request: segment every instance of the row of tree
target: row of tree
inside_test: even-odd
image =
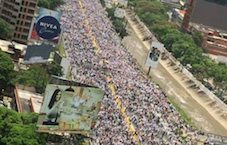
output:
[[[64,4],[64,0],[39,0],[38,2],[38,6],[41,7],[42,7],[53,10],[59,6]]]
[[[203,36],[199,32],[195,32],[190,35],[181,31],[176,25],[168,21],[169,18],[167,14],[167,8],[161,3],[154,0],[130,0],[129,3],[132,7],[133,6],[136,13],[140,18],[156,36],[165,46],[182,64],[186,66],[186,65],[190,64],[192,68],[190,71],[195,75],[197,79],[203,82],[205,80],[213,80],[216,89],[217,89],[220,96],[227,91],[227,74],[226,76],[227,69],[226,65],[220,63],[216,63],[208,57],[203,55],[203,50],[201,47],[203,40]]]
[[[116,18],[114,15],[116,8],[117,7],[112,7],[114,8],[107,8],[106,10],[110,19],[111,19],[112,23],[115,28],[116,32],[119,33],[122,38],[128,35],[125,26],[126,28],[125,20],[124,18],[120,19],[121,18]]]
[[[51,62],[45,65],[35,65],[31,66],[28,70],[21,70],[18,72],[14,71],[14,65],[9,55],[4,52],[0,50],[0,91],[8,87],[11,87],[17,84],[21,84],[27,86],[35,87],[36,91],[40,93],[43,93],[45,90],[45,88],[51,76],[51,75],[62,76],[63,74],[62,67],[58,64],[54,62]]]

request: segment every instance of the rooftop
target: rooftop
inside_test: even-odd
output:
[[[2,51],[12,54],[14,53],[13,49],[11,49],[7,46],[12,45],[12,43],[13,43],[16,49],[22,51],[20,52],[24,52],[27,47],[27,45],[21,44],[14,42],[11,43],[10,41],[0,40],[0,47]]]
[[[30,87],[22,86],[20,86],[20,85],[16,87],[17,92],[16,97],[17,100],[20,100],[17,102],[21,104],[19,105],[17,105],[21,107],[22,112],[26,112],[27,113],[32,112],[39,113],[42,103],[43,99],[43,95],[35,93],[34,89]]]
[[[197,0],[194,8],[192,14],[190,21],[194,23],[201,24],[217,29],[224,31],[227,31],[227,20],[226,22],[227,16],[227,7],[225,3],[227,3],[226,1],[224,4],[224,0],[222,3],[220,0],[218,1],[219,3],[216,2],[216,0]]]

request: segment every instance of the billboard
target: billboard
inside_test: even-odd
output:
[[[60,45],[63,32],[63,28],[64,27],[60,26],[60,30],[59,30],[57,35],[56,34],[56,32],[54,36],[55,36],[57,37],[51,38],[53,39],[46,40],[39,36],[36,30],[37,19],[33,18],[30,28],[29,35],[28,34],[28,39],[29,41],[38,42],[47,42],[48,44],[57,45],[59,46]]]
[[[43,103],[41,107],[37,124],[38,128],[38,132],[64,132],[75,133],[88,134],[92,131],[92,127],[95,123],[101,106],[101,102],[103,98],[104,94],[104,90],[98,88],[90,87],[86,87],[70,86],[62,85],[48,84],[46,88],[45,95]]]
[[[164,45],[162,43],[156,42],[152,42],[151,46],[151,50],[150,48],[146,61],[146,64],[144,65],[151,67],[156,68],[158,64],[158,62],[160,58],[161,54],[163,51]]]
[[[30,45],[27,47],[26,54],[25,54],[23,63],[26,64],[43,63],[47,63],[49,60],[51,54],[54,48],[50,45],[43,44],[41,45]]]
[[[54,38],[58,36],[59,33],[61,28],[60,29],[60,24],[58,20],[55,18],[51,16],[46,16],[39,18],[39,19],[36,24],[36,27],[35,28],[37,33],[41,38],[49,40]]]
[[[39,11],[39,18],[43,17],[44,16],[51,16],[55,18],[59,21],[60,21],[62,14],[63,13],[51,10],[44,8],[41,7]]]

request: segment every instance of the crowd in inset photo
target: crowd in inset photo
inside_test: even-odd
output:
[[[126,49],[121,45],[121,41],[99,0],[81,0],[82,5],[80,5],[79,0],[65,0],[65,4],[58,9],[63,12],[62,23],[65,27],[64,38],[65,44],[65,48],[71,60],[72,68],[71,74],[74,80],[78,82],[85,83],[99,87],[105,90],[105,94],[98,117],[97,122],[93,129],[93,133],[89,136],[93,139],[93,144],[98,145],[131,145],[136,144],[136,140],[131,137],[133,136],[129,131],[128,126],[123,115],[119,111],[114,97],[110,88],[110,83],[114,84],[116,92],[122,103],[122,107],[126,108],[126,113],[135,129],[135,133],[138,137],[141,144],[154,145],[180,145],[184,144],[191,145],[197,143],[199,131],[185,122],[158,86],[151,82],[149,78],[141,72],[141,71]],[[98,45],[101,50],[100,53],[96,53],[96,49],[93,44],[93,40],[89,32],[90,28],[91,26],[92,34],[96,39]],[[187,134],[187,137],[183,139],[181,135]],[[88,19],[90,26],[87,25],[85,19]],[[107,76],[110,76],[111,81],[107,81]]]

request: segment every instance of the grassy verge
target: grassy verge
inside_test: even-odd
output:
[[[190,125],[196,128],[197,129],[199,129],[193,122],[191,118],[183,111],[185,110],[183,110],[179,107],[177,103],[173,102],[175,101],[169,97],[168,98],[170,101],[172,105],[173,103],[173,105],[177,110],[180,114],[183,119]]]

